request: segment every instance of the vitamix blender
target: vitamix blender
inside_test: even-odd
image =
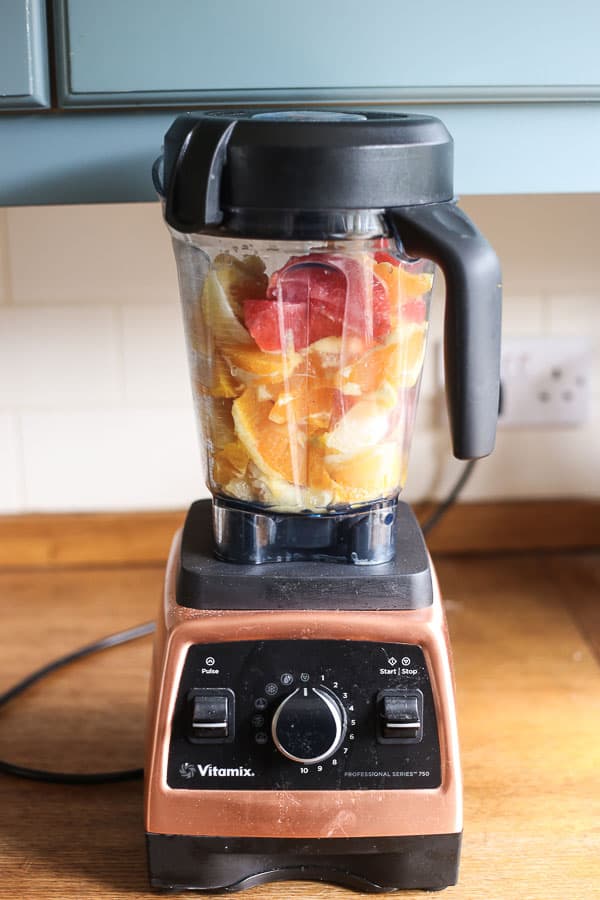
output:
[[[453,201],[452,140],[442,123],[433,117],[369,111],[210,111],[178,117],[168,132],[155,176],[176,252],[194,395],[212,500],[194,503],[171,549],[154,659],[146,786],[146,825],[151,882],[162,889],[237,890],[275,879],[315,879],[373,892],[409,888],[439,889],[456,882],[462,826],[461,783],[451,664],[441,597],[422,535],[409,506],[400,501],[426,344],[434,261],[446,278],[445,366],[454,454],[462,460],[486,456],[493,449],[498,403],[501,280],[495,253]]]

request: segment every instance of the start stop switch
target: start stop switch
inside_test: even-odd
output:
[[[380,692],[377,696],[376,704],[377,714],[377,740],[381,743],[417,743],[422,740],[423,732],[423,696],[420,690],[392,689],[387,689]]]

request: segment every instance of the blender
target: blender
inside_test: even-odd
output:
[[[193,393],[211,500],[193,503],[171,549],[153,659],[146,773],[146,828],[150,881],[163,890],[235,891],[277,879],[313,879],[373,892],[406,888],[441,889],[457,880],[462,828],[462,794],[451,658],[439,587],[421,532],[410,507],[399,499],[405,479],[427,337],[434,262],[443,270],[446,284],[444,351],[448,406],[454,453],[460,459],[482,458],[493,450],[498,406],[501,290],[498,262],[493,250],[453,199],[453,139],[435,117],[368,110],[210,111],[179,116],[170,128],[154,172],[177,261]]]

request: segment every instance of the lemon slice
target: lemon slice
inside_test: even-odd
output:
[[[201,305],[205,326],[208,333],[212,335],[213,341],[218,348],[224,348],[230,345],[241,345],[255,348],[256,346],[250,334],[237,318],[227,296],[214,271],[210,271],[206,279],[201,299]]]

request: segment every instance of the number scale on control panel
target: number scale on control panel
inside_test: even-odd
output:
[[[172,726],[167,777],[169,788],[266,790],[412,789],[438,787],[441,782],[439,742],[430,682],[422,650],[414,645],[335,640],[277,640],[194,645],[188,652],[178,692]]]

